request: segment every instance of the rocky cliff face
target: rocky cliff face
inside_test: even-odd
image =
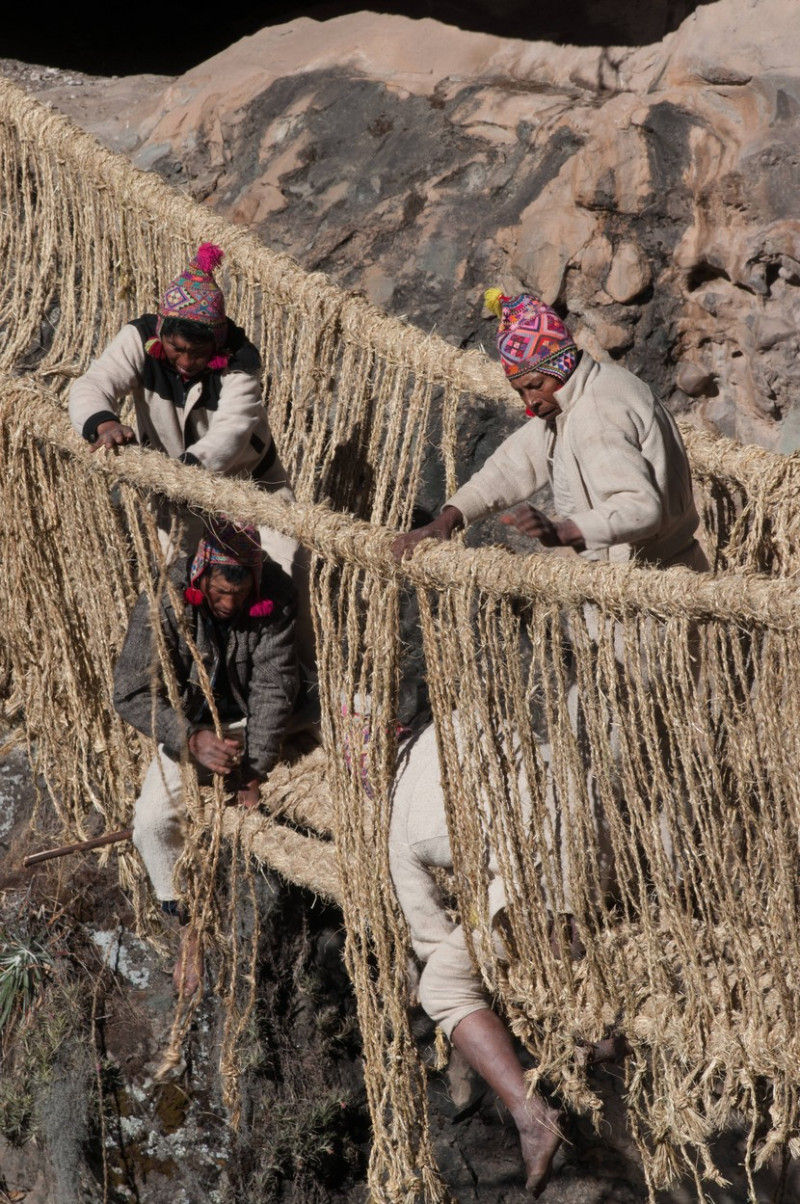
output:
[[[249,37],[177,79],[138,77],[47,93],[108,143],[235,220],[255,229],[267,244],[367,295],[373,302],[461,345],[492,344],[492,324],[482,315],[481,295],[487,284],[534,290],[563,309],[583,345],[600,358],[620,359],[656,387],[674,409],[740,439],[787,452],[800,443],[800,403],[797,398],[800,297],[800,222],[794,210],[800,175],[800,73],[794,51],[800,43],[800,8],[791,0],[723,0],[697,8],[676,31],[652,46],[615,48],[534,43],[463,31],[431,21],[358,12],[323,22],[300,18]]]

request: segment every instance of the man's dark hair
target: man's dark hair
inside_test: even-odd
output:
[[[209,578],[217,573],[221,574],[231,585],[238,585],[252,581],[253,570],[245,565],[233,564],[211,564],[207,570]]]
[[[213,332],[211,328],[200,323],[176,317],[170,316],[164,318],[160,332],[161,336],[167,336],[176,335],[192,345],[199,346],[206,345],[215,341]]]

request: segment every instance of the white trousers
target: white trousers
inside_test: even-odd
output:
[[[174,881],[175,866],[183,849],[186,812],[183,796],[183,782],[181,764],[164,753],[163,745],[159,745],[157,752],[146,773],[134,811],[133,843],[141,855],[158,901],[174,900],[182,893]],[[223,735],[234,737],[246,727],[246,720],[242,719],[222,727]],[[212,774],[200,766],[195,766],[201,785],[212,782]]]
[[[447,939],[439,944],[424,966],[419,983],[418,992],[420,1003],[427,1014],[443,1031],[449,1040],[459,1022],[474,1011],[491,1008],[491,998],[480,975],[475,970],[466,945],[463,927],[459,924]],[[499,958],[507,960],[507,954],[499,938],[495,936],[495,950]]]
[[[163,746],[159,745],[158,751],[148,769],[134,811],[133,843],[141,855],[158,901],[175,900],[180,893],[174,885],[174,869],[183,848],[185,815],[181,766],[164,753]]]

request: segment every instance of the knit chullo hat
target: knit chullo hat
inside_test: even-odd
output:
[[[512,297],[504,296],[498,288],[485,290],[484,303],[498,318],[497,346],[506,376],[511,381],[533,370],[553,376],[565,383],[574,370],[580,353],[570,332],[558,314],[550,307],[534,296],[525,293]]]
[[[229,356],[224,352],[227,330],[224,296],[213,276],[213,271],[222,261],[225,252],[212,243],[202,243],[191,262],[167,287],[158,307],[155,339],[148,340],[145,350],[156,359],[165,359],[160,337],[164,319],[170,317],[192,322],[207,331],[209,339],[213,340],[217,353],[209,362],[208,367],[214,371],[227,367]]]
[[[264,560],[259,532],[255,527],[239,524],[223,517],[214,521],[208,534],[200,541],[189,571],[189,583],[184,592],[185,601],[193,606],[200,607],[206,599],[197,583],[205,572],[226,565],[242,566],[250,569],[252,573],[256,599],[249,609],[251,617],[265,617],[271,614],[275,603],[270,599],[260,597],[261,572]]]

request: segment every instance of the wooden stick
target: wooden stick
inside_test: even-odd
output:
[[[85,841],[58,847],[27,856],[23,860],[22,865],[26,868],[43,861],[69,855],[73,853],[93,849],[106,845],[131,839],[133,828],[127,828],[102,835]]]

